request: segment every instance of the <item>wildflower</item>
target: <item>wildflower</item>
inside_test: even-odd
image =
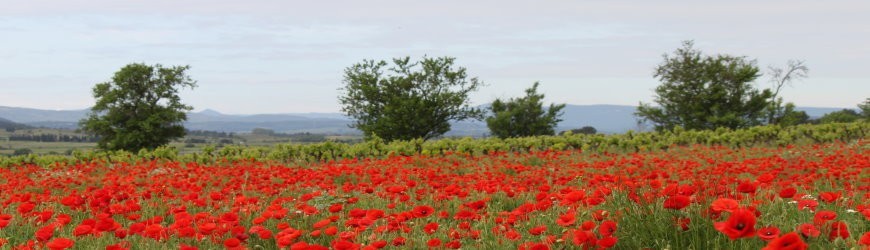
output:
[[[755,236],[755,225],[756,221],[755,214],[749,210],[745,209],[739,209],[731,213],[730,217],[724,222],[718,222],[714,223],[716,229],[724,234],[733,240]]]
[[[791,232],[773,240],[769,241],[768,245],[761,250],[807,250],[808,246],[801,238],[797,233]]]

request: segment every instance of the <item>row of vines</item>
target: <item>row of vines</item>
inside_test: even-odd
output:
[[[870,133],[870,123],[864,122],[812,125],[803,125],[791,127],[761,126],[738,130],[721,129],[700,131],[677,129],[672,131],[636,133],[631,131],[621,134],[604,135],[568,134],[557,136],[545,136],[503,139],[495,138],[476,139],[468,138],[451,138],[428,141],[420,140],[385,142],[376,138],[362,143],[352,144],[333,142],[326,142],[314,144],[281,144],[270,147],[228,146],[217,148],[209,145],[202,152],[189,154],[180,154],[176,148],[164,147],[153,150],[143,150],[136,153],[121,151],[76,151],[69,155],[44,155],[0,156],[0,166],[9,166],[27,164],[34,164],[43,166],[62,165],[99,160],[114,162],[133,162],[143,159],[163,159],[188,162],[206,162],[250,160],[289,162],[312,162],[351,158],[367,158],[400,155],[438,155],[454,153],[480,155],[495,152],[524,152],[540,150],[566,150],[575,149],[597,152],[634,152],[656,150],[666,150],[670,147],[692,145],[715,145],[735,148],[753,146],[782,146],[798,144],[861,140],[867,138]]]

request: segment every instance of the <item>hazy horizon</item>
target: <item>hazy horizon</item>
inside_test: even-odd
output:
[[[679,47],[682,40],[693,40],[706,54],[729,54],[756,59],[764,73],[769,65],[784,65],[788,59],[803,59],[810,68],[810,77],[782,90],[784,99],[803,107],[853,108],[870,95],[870,77],[865,72],[870,63],[870,1],[747,1],[710,2],[684,1],[556,1],[543,3],[518,1],[440,1],[436,2],[368,1],[293,2],[289,1],[136,1],[81,0],[61,1],[38,0],[5,4],[0,11],[0,90],[0,105],[55,110],[83,109],[92,105],[91,88],[130,62],[170,65],[191,65],[190,76],[198,81],[199,89],[182,91],[183,101],[199,111],[208,108],[227,114],[292,113],[339,113],[338,95],[344,68],[364,59],[388,60],[393,57],[456,56],[456,65],[468,68],[468,74],[488,84],[470,98],[475,105],[520,95],[537,80],[548,103],[637,105],[639,101],[651,102],[657,82],[652,76],[653,68],[661,62],[661,56]],[[756,86],[769,87],[768,77],[760,77]]]

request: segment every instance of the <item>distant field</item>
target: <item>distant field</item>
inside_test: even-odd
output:
[[[87,150],[96,148],[96,143],[90,142],[49,142],[27,141],[15,141],[9,140],[10,136],[15,135],[34,135],[45,134],[79,136],[85,135],[84,134],[69,130],[47,129],[26,129],[13,132],[0,130],[0,155],[12,155],[17,149],[30,149],[35,154],[62,154],[74,150]],[[312,142],[304,142],[297,138],[282,136],[276,136],[257,134],[243,133],[228,137],[188,136],[170,143],[170,145],[179,149],[180,153],[185,154],[201,151],[204,146],[211,145],[230,144],[230,142],[235,145],[264,146],[269,146],[284,143],[314,143]],[[362,136],[336,135],[323,136],[323,140],[354,141],[361,140]]]

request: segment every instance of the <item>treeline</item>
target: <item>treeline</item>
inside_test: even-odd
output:
[[[96,142],[100,139],[96,136],[82,135],[52,134],[42,133],[44,134],[12,134],[8,136],[10,141],[21,141],[44,142],[76,142],[89,143]]]
[[[232,138],[236,136],[235,133],[231,132],[207,131],[209,130],[187,130],[186,132],[186,136],[199,136],[204,137],[225,138]]]
[[[275,132],[274,130],[261,128],[254,128],[251,133],[254,135],[261,135],[280,138],[284,138],[288,139],[292,142],[310,143],[315,142],[323,142],[327,139],[325,134],[313,134],[308,132],[294,133],[285,133]]]

